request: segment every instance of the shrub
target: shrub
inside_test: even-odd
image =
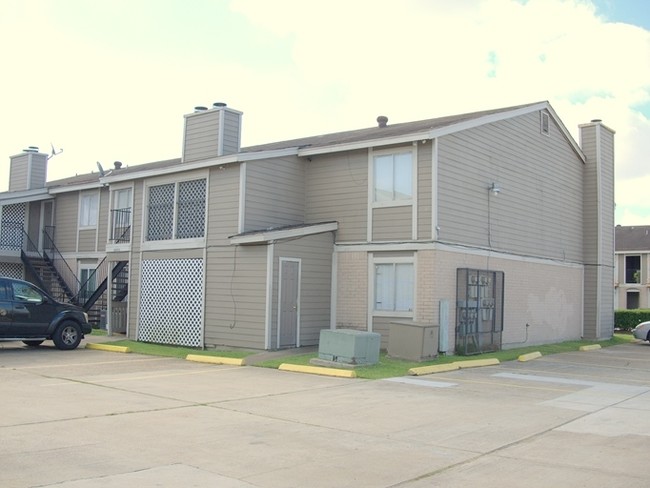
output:
[[[641,322],[650,321],[650,309],[624,309],[615,311],[615,327],[618,329],[628,331],[632,329]]]

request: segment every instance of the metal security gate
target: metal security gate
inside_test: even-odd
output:
[[[500,350],[502,342],[503,316],[504,272],[495,271],[461,268],[457,270],[457,302],[456,325],[456,350],[457,354],[465,355],[478,354],[485,352]]]

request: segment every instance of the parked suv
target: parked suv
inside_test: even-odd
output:
[[[87,314],[81,309],[73,305],[58,302],[45,292],[29,282],[4,277],[0,277],[0,341],[11,341],[20,340],[29,346],[36,347],[46,340],[52,340],[58,349],[69,350],[76,348],[85,334],[91,333],[92,329],[89,323]]]

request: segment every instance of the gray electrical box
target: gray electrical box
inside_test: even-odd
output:
[[[439,334],[439,326],[437,325],[403,321],[405,322],[391,322],[389,332],[388,355],[392,357],[417,361],[421,361],[430,360],[436,358],[438,354]]]
[[[334,330],[324,329],[320,331],[319,350],[319,359],[327,361],[337,362],[354,365],[357,364],[373,364],[377,363],[379,359],[380,341],[380,334],[376,333],[355,330],[341,329]]]

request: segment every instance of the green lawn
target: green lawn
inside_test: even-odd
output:
[[[432,361],[416,362],[391,358],[382,353],[378,364],[370,366],[355,368],[357,377],[368,379],[379,379],[393,377],[406,376],[410,368],[468,360],[477,359],[496,358],[503,362],[515,360],[522,354],[538,351],[545,355],[578,350],[580,346],[592,344],[599,344],[603,347],[626,343],[635,341],[630,334],[615,334],[611,340],[597,342],[591,341],[569,341],[560,343],[512,349],[472,356],[465,356],[449,355],[440,357]],[[184,358],[189,354],[193,354],[239,358],[243,358],[260,351],[236,350],[211,350],[207,351],[193,348],[171,346],[124,340],[116,340],[105,344],[127,346],[135,353],[171,357]],[[303,365],[310,365],[310,360],[319,355],[315,352],[310,354],[283,356],[257,364],[256,366],[270,368],[277,368],[284,363]]]

